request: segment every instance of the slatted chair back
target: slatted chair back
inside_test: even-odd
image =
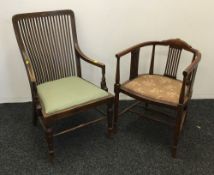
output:
[[[191,53],[192,55],[192,61],[190,65],[183,71],[183,76],[184,74],[183,80],[184,82],[182,88],[182,94],[179,101],[182,102],[184,101],[184,93],[187,93],[187,96],[191,97],[192,93],[192,90],[196,73],[198,64],[201,58],[201,55],[199,51],[193,48],[188,44],[182,40],[180,39],[169,39],[171,40],[157,41],[151,41],[138,44],[123,51],[117,54],[116,55],[117,59],[116,80],[116,84],[119,85],[120,83],[120,57],[121,57],[129,53],[131,53],[131,58],[130,71],[129,80],[136,78],[139,74],[138,69],[139,71],[139,62],[140,52],[143,47],[152,47],[151,58],[149,73],[150,74],[154,74],[154,66],[157,47],[162,46],[168,47],[168,52],[166,64],[164,73],[162,74],[165,76],[176,79],[177,77],[177,73],[180,60],[182,51],[184,50]],[[185,91],[185,86],[189,88]]]
[[[180,62],[181,54],[183,50],[190,52],[193,56],[192,58],[192,62],[196,60],[198,62],[200,59],[200,53],[185,42],[179,39],[169,39],[171,40],[158,41],[154,41],[148,42],[134,46],[126,51],[122,52],[117,56],[123,55],[128,53],[128,51],[131,51],[131,58],[130,71],[130,75],[129,80],[136,78],[138,76],[139,62],[140,49],[144,47],[151,46],[152,46],[151,59],[149,74],[153,74],[154,72],[154,66],[155,60],[156,50],[158,46],[164,46],[168,47],[168,52],[166,64],[164,74],[164,76],[168,76],[168,77],[176,79],[177,75],[178,67]],[[195,75],[197,69],[194,70],[189,78],[189,84],[193,84]]]
[[[54,80],[69,76],[77,75],[80,76],[80,63],[79,59],[75,55],[74,46],[77,42],[77,38],[75,24],[75,20],[73,11],[69,10],[60,10],[62,11],[43,12],[31,13],[15,15],[13,18],[13,23],[17,39],[25,64],[31,64],[35,75],[36,80],[36,84],[40,84],[45,82]]]
[[[163,41],[159,44],[164,45],[168,45],[169,47],[167,60],[165,70],[164,75],[169,77],[171,78],[175,78],[177,77],[177,73],[180,60],[182,51],[185,50],[192,53],[193,54],[193,58],[192,61],[194,61],[196,57],[196,54],[198,51],[194,49],[189,45],[185,42],[179,39],[174,39],[176,40],[169,40]]]
[[[181,48],[177,48],[172,46],[169,46],[168,56],[166,65],[165,70],[165,71],[164,75],[169,77],[176,78],[178,67],[179,63],[182,50]]]

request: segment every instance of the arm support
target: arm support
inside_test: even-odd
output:
[[[191,97],[192,93],[193,84],[194,84],[195,75],[197,70],[198,64],[200,62],[201,58],[201,53],[198,51],[197,51],[192,62],[183,72],[183,81],[180,95],[179,102],[179,103],[183,103],[185,99],[185,97],[186,95],[190,97]]]
[[[75,50],[78,57],[87,62],[88,62],[88,63],[101,68],[102,69],[102,73],[101,88],[104,89],[106,91],[108,91],[106,84],[105,75],[105,66],[104,64],[92,59],[91,59],[84,54],[81,50],[77,44],[75,44]]]
[[[35,75],[33,69],[32,65],[30,61],[30,60],[25,52],[22,52],[22,53],[24,60],[25,66],[28,73],[29,79],[29,80],[31,83],[35,83],[36,81]]]

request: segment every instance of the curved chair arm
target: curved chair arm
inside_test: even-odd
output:
[[[146,42],[140,43],[136,45],[135,45],[124,50],[116,54],[116,57],[119,58],[133,51],[134,50],[138,49],[142,47],[155,44],[159,44],[161,42],[157,41],[150,41]]]
[[[198,51],[196,51],[196,53],[192,62],[183,72],[183,81],[180,95],[179,102],[181,105],[184,102],[186,94],[189,98],[190,96],[191,98],[193,85],[194,83],[195,76],[197,69],[199,61],[200,63],[201,57],[201,53]],[[186,88],[186,87],[188,87],[187,91]]]
[[[119,86],[120,86],[120,59],[121,57],[130,53],[131,53],[131,57],[130,74],[130,79],[132,79],[136,77],[138,73],[139,54],[139,51],[141,47],[152,45],[155,46],[155,45],[161,43],[158,41],[149,41],[147,42],[140,43],[136,45],[135,45],[124,50],[116,54],[117,61],[116,68],[116,85]],[[153,52],[152,57],[154,57],[154,46],[153,48]]]
[[[183,75],[186,76],[188,76],[192,71],[193,73],[193,70],[197,68],[199,61],[200,63],[201,58],[201,54],[199,51],[197,54],[197,58],[183,71]]]
[[[105,65],[104,64],[92,59],[91,59],[83,53],[77,44],[75,44],[75,49],[79,57],[85,61],[96,66],[101,68],[105,68]]]
[[[82,52],[78,45],[78,44],[73,45],[75,46],[75,50],[77,55],[78,55],[78,57],[87,62],[88,62],[88,63],[101,68],[102,69],[102,73],[101,88],[104,89],[106,91],[108,91],[108,89],[106,85],[105,72],[105,64],[99,62],[95,60],[91,59]]]

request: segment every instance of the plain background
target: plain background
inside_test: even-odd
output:
[[[107,71],[106,75],[108,88],[112,92],[115,79],[115,70],[116,64],[115,53],[135,44],[149,40],[160,40],[172,38],[180,38],[188,42],[195,48],[199,49],[202,54],[202,60],[199,66],[195,82],[193,98],[214,98],[214,82],[212,78],[214,75],[214,16],[214,2],[211,0],[179,0],[122,0],[59,0],[8,0],[6,1],[0,0],[0,80],[0,103],[11,102],[22,102],[31,100],[29,85],[23,63],[19,52],[12,25],[11,19],[14,14],[27,12],[51,10],[64,9],[71,9],[75,12],[77,28],[77,32],[80,46],[89,57],[94,58],[106,64]],[[92,66],[83,64],[84,76],[98,85],[100,81],[100,70]],[[126,59],[122,65],[121,75],[124,80],[128,73],[128,63]]]

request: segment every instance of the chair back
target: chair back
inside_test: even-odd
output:
[[[74,46],[77,42],[77,38],[75,24],[75,20],[73,11],[69,10],[61,10],[59,11],[52,11],[31,13],[19,14],[13,16],[13,24],[18,44],[23,58],[25,63],[31,63],[35,76],[36,80],[36,84],[40,84],[45,82],[54,80],[69,76],[77,75],[78,69],[80,69],[80,63],[78,59],[75,55],[75,51]]]
[[[181,56],[182,50],[185,50],[192,53],[193,55],[192,61],[194,61],[196,57],[196,54],[198,51],[192,48],[190,45],[183,41],[179,39],[170,39],[172,40],[168,40],[162,41],[158,44],[163,45],[167,45],[169,47],[167,60],[165,70],[164,75],[172,78],[176,78],[179,64]]]

